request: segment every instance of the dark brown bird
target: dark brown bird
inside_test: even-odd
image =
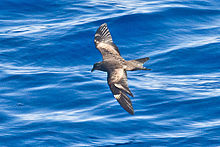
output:
[[[133,115],[134,113],[133,107],[130,98],[127,96],[129,95],[133,97],[133,95],[129,89],[128,87],[127,80],[127,75],[126,71],[145,70],[151,70],[144,67],[143,66],[144,62],[149,61],[149,57],[133,60],[126,61],[125,59],[121,57],[120,53],[117,46],[114,44],[110,33],[106,23],[105,23],[100,26],[96,32],[94,41],[95,43],[96,48],[101,52],[103,59],[103,61],[95,63],[91,71],[98,70],[103,71],[108,73],[108,78],[107,76],[108,84],[114,96],[123,108],[128,112]]]

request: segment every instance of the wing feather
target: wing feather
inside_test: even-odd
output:
[[[127,83],[127,75],[125,70],[123,69],[114,69],[113,71],[109,72],[108,73],[108,84],[114,96],[122,107],[128,112],[133,115],[134,113],[134,112],[131,100],[130,99],[127,95],[128,94],[133,97],[133,95],[129,89]]]
[[[114,57],[115,56],[120,56],[120,53],[117,46],[113,43],[112,37],[110,33],[106,23],[105,23],[101,25],[96,32],[94,41],[97,49],[100,51],[103,57],[103,60]]]

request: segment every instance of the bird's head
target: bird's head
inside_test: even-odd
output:
[[[94,64],[92,69],[91,72],[93,72],[95,70],[100,70],[101,68],[101,62],[98,62]]]

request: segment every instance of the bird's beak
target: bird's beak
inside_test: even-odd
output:
[[[92,68],[91,72],[95,71],[94,70],[94,68]]]

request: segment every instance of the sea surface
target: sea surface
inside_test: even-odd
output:
[[[98,0],[1,0],[0,9],[0,147],[39,146],[50,146],[67,147],[72,146],[162,146],[220,146],[220,0],[110,0],[106,1]],[[102,56],[96,48],[93,41],[95,32],[102,23],[107,23],[115,44],[119,47],[122,57],[128,60],[150,56],[150,60],[146,62],[145,67],[153,69],[149,71],[138,71],[128,72],[128,84],[134,95],[132,99],[135,115],[128,114],[118,103],[114,98],[107,84],[106,73],[100,71],[90,72],[94,63],[102,60]]]

